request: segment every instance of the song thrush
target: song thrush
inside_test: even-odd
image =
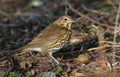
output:
[[[52,56],[52,52],[53,53],[57,51],[63,47],[63,46],[67,44],[70,38],[71,34],[71,23],[74,22],[70,16],[63,16],[61,17],[54,22],[43,30],[40,34],[37,34],[39,35],[35,37],[31,42],[26,45],[22,47],[23,51],[36,51],[43,52],[47,52],[56,63],[59,64],[59,62]]]

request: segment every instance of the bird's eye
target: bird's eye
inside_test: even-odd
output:
[[[62,19],[65,21],[67,21],[67,18]]]

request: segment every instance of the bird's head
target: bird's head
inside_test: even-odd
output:
[[[71,29],[71,23],[74,22],[75,22],[71,17],[66,15],[67,16],[63,16],[56,20],[54,23],[61,27],[64,27],[68,29]]]

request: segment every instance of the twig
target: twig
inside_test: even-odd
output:
[[[5,16],[12,16],[10,14],[6,13],[1,10],[0,9],[0,14],[1,14]]]
[[[92,48],[91,48],[86,51],[90,51],[97,50],[109,47],[110,48],[113,46],[111,45],[103,45],[103,46]],[[120,48],[120,45],[115,45],[116,48]]]
[[[113,44],[113,42],[111,41],[101,41],[98,43],[106,43]],[[116,43],[116,45],[120,45],[120,43]]]
[[[116,35],[118,24],[118,22],[120,14],[120,1],[119,3],[119,7],[116,18],[115,27],[114,32],[113,45],[113,62],[115,62],[115,55],[116,55],[115,53],[116,49],[115,51],[116,40],[117,34]],[[113,69],[116,69],[114,66]]]
[[[82,8],[86,11],[94,13],[98,13],[102,15],[109,15],[109,13],[106,13],[94,10],[90,9],[89,9],[84,5],[82,5]]]
[[[107,47],[111,47],[111,45],[104,45],[106,46],[102,46],[93,48],[88,49],[87,51],[90,51],[102,49]]]
[[[70,10],[78,15],[87,19],[91,21],[92,22],[96,23],[97,24],[101,24],[99,25],[107,27],[113,29],[115,28],[106,24],[101,23],[97,21],[96,21],[93,19],[81,13],[72,7],[70,3],[67,3],[67,5],[68,5]],[[116,28],[119,30],[120,30],[120,28]]]
[[[114,3],[110,0],[107,0],[109,4],[110,3],[112,5],[115,10],[117,10],[117,8]]]
[[[111,53],[109,53],[105,55],[109,56],[113,56],[113,54]],[[120,58],[120,56],[115,55],[116,58]]]

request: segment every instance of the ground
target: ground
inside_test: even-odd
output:
[[[0,0],[0,6],[1,4],[0,11],[0,76],[3,77],[41,77],[39,76],[46,77],[50,77],[49,74],[50,74],[54,75],[51,77],[119,77],[120,65],[119,60],[120,62],[120,27],[115,28],[116,23],[114,22],[119,22],[120,22],[119,18],[118,17],[118,21],[117,20],[118,9],[119,5],[117,1],[113,0],[100,0],[102,1],[94,0],[69,0],[65,2],[64,0],[37,0],[39,2],[35,3],[36,0],[28,0],[23,1],[19,0],[20,1],[12,0],[11,1],[5,0],[6,1]],[[53,53],[53,55],[60,63],[61,64],[57,65],[49,58],[48,54],[29,51],[27,52],[20,51],[16,50],[23,46],[30,42],[39,33],[46,27],[50,24],[54,22],[55,20],[63,15],[65,15],[65,7],[67,7],[67,14],[71,16],[76,22],[77,23],[72,24],[72,33],[70,41],[70,43],[57,52]]]

